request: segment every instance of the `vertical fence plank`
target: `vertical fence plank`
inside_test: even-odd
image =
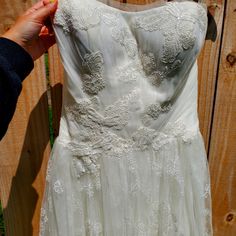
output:
[[[236,0],[227,0],[226,9],[226,16],[225,20],[221,55],[219,69],[219,77],[217,83],[217,88],[215,108],[211,138],[209,159],[210,157],[210,164],[213,200],[213,219],[215,232],[215,236],[219,236],[223,235],[232,236],[236,235],[236,142],[236,63]]]
[[[17,235],[22,236],[37,235],[39,218],[39,209],[42,196],[42,192],[47,159],[50,151],[49,142],[49,134],[48,111],[46,88],[46,83],[44,73],[44,62],[41,58],[36,64],[33,72],[26,80],[23,84],[24,88],[20,97],[15,115],[11,123],[7,134],[0,144],[0,172],[1,200],[4,208],[3,212],[6,225],[6,231],[9,236]]]
[[[211,126],[212,120],[214,99],[215,87],[217,76],[218,66],[220,54],[220,50],[221,40],[222,34],[224,9],[225,1],[223,0],[210,0],[206,1],[208,8],[208,27],[205,44],[203,49],[200,54],[198,60],[198,109],[200,128],[202,134],[204,139],[206,150],[208,151],[209,147],[209,143]]]
[[[60,119],[61,115],[62,97],[62,91],[64,76],[64,69],[60,59],[60,56],[59,51],[57,45],[55,45],[49,49],[49,75],[51,91],[51,104],[52,108],[53,124],[54,137],[55,139],[58,135],[59,131]]]
[[[23,83],[23,89],[18,101],[17,108],[12,121],[9,127],[7,134],[0,144],[0,172],[1,200],[2,204],[7,236],[27,236],[38,235],[39,216],[41,201],[43,193],[46,164],[50,152],[49,137],[48,105],[44,58],[42,57],[35,62],[35,68]],[[33,3],[32,1],[0,0],[0,4],[1,8],[0,13],[0,26],[1,34],[14,23],[17,16],[30,7]]]

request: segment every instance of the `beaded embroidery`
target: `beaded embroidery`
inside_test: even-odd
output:
[[[83,89],[85,92],[91,95],[97,94],[98,92],[104,88],[105,88],[105,82],[103,76],[103,66],[104,62],[103,60],[102,53],[99,51],[95,52],[93,52],[89,54],[85,54],[83,63],[82,64],[85,74],[82,75]]]
[[[205,33],[207,25],[207,17],[204,8],[198,4],[193,2],[189,2],[189,4],[194,4],[195,8],[191,11],[182,9],[176,1],[171,4],[167,5],[165,10],[157,14],[154,12],[145,14],[140,16],[136,16],[133,20],[133,24],[134,28],[152,32],[158,31],[162,32],[164,38],[164,42],[162,46],[162,55],[159,60],[164,64],[159,66],[160,70],[158,76],[161,81],[169,74],[179,68],[182,64],[182,60],[178,59],[178,55],[185,50],[190,50],[194,46],[196,39],[195,26],[197,23],[201,32]],[[147,61],[153,65],[153,59]]]
[[[196,133],[187,129],[181,120],[177,121],[173,123],[169,123],[160,131],[155,130],[147,127],[140,127],[128,138],[119,137],[119,135],[111,131],[112,129],[117,131],[122,130],[129,121],[129,108],[133,107],[132,103],[136,101],[137,91],[135,90],[130,94],[125,96],[113,104],[108,106],[105,110],[104,115],[98,114],[94,108],[91,102],[82,100],[81,103],[74,104],[66,107],[67,114],[70,121],[75,122],[80,125],[81,132],[78,137],[73,137],[72,141],[66,144],[65,147],[72,151],[74,157],[73,161],[76,172],[76,176],[79,177],[85,173],[98,174],[99,166],[96,160],[102,156],[121,158],[131,152],[136,151],[142,151],[149,150],[149,146],[154,151],[158,151],[170,143],[176,138],[180,138],[186,144],[191,143],[191,140],[195,137]]]

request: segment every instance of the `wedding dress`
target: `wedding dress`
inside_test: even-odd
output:
[[[41,209],[40,228],[40,236],[195,236],[212,236],[210,179],[206,151],[200,130],[197,110],[198,86],[198,71],[197,58],[204,44],[207,28],[207,9],[205,4],[191,1],[176,1],[147,5],[148,9],[141,5],[123,4],[123,8],[115,7],[115,0],[112,6],[97,0],[59,0],[57,10],[53,19],[53,26],[65,73],[65,79],[63,89],[63,100],[59,134],[55,141],[48,163],[44,196]]]

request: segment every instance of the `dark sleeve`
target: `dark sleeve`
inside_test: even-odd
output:
[[[13,41],[3,37],[0,37],[0,141],[6,133],[9,124],[12,118],[16,108],[16,104],[19,96],[22,89],[22,82],[29,74],[34,67],[34,63],[32,58],[28,52],[23,48],[19,45]]]

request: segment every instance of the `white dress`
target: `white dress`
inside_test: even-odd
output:
[[[59,135],[55,141],[48,164],[44,197],[41,209],[40,236],[212,236],[210,181],[207,157],[202,134],[200,133],[197,109],[198,95],[198,71],[197,58],[204,44],[208,23],[206,5],[190,1],[182,1],[168,2],[148,9],[136,11],[125,11],[96,0],[60,0],[53,22],[56,38],[65,72],[65,78],[63,90],[63,101]]]

